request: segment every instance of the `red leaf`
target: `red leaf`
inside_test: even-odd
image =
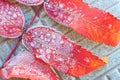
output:
[[[99,10],[96,8],[94,8],[83,2],[83,0],[58,0],[48,0],[48,1],[44,3],[45,8],[47,13],[55,20],[59,23],[70,27],[79,33],[88,38],[95,41],[102,43],[104,43],[108,45],[115,46],[119,43],[120,39],[120,20],[119,20],[114,17],[110,13]]]
[[[37,59],[33,56],[34,55],[28,52],[23,52],[19,54],[11,59],[6,63],[4,68],[1,69],[1,73],[4,78],[7,79],[15,77],[20,78],[29,78],[31,80],[59,80],[59,78],[57,78],[55,74],[51,71],[50,66],[43,62],[43,61]]]
[[[22,28],[24,24],[24,17],[22,12],[20,8],[16,5],[9,2],[5,0],[0,0],[0,36],[11,38],[15,38],[20,36],[22,33]]]
[[[28,5],[38,5],[43,4],[41,3],[45,0],[15,0],[23,4]]]
[[[57,69],[61,71],[71,75],[73,76],[77,76],[84,75],[104,65],[106,63],[104,62],[96,56],[94,55],[90,52],[85,50],[75,43],[71,41],[63,35],[58,32],[55,31],[51,29],[40,26],[41,27],[32,28],[28,30],[26,34],[24,34],[23,38],[23,42],[26,47],[32,52],[36,55],[37,58],[41,59],[47,63],[53,66]]]

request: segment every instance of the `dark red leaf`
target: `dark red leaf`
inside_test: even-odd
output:
[[[47,0],[44,4],[46,12],[56,21],[59,23],[70,27],[79,33],[86,37],[90,39],[98,42],[108,44],[106,45],[116,46],[120,41],[120,20],[119,20],[109,13],[104,11],[102,11],[96,8],[94,8],[83,2],[83,0],[58,0]]]
[[[5,79],[14,78],[12,77],[17,78],[29,78],[31,80],[59,80],[58,76],[57,78],[56,76],[51,70],[49,65],[48,65],[42,61],[37,59],[33,56],[34,55],[28,52],[23,52],[19,54],[11,59],[6,63],[4,68],[1,69],[0,73]]]
[[[23,4],[28,5],[39,5],[45,0],[15,0]]]
[[[37,58],[41,59],[47,63],[51,65],[57,69],[65,73],[69,74],[73,76],[77,76],[84,75],[104,65],[106,63],[104,62],[96,56],[94,55],[90,52],[84,49],[80,46],[75,43],[71,41],[62,34],[51,29],[41,26],[38,27],[29,29],[26,34],[24,34],[23,38],[23,42],[26,47],[33,53],[35,54]]]
[[[22,12],[20,8],[16,5],[9,2],[5,0],[0,0],[0,36],[11,38],[15,38],[20,36],[22,33],[22,28],[24,24],[24,17]]]

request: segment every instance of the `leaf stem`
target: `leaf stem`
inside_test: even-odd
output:
[[[22,37],[27,30],[29,28],[30,28],[36,18],[39,14],[43,6],[43,4],[41,4],[39,8],[35,14],[30,22],[27,26],[23,31],[21,37],[20,35],[19,39],[15,45],[15,46],[11,51],[3,63],[1,67],[2,69],[4,67],[5,63],[9,60],[16,50],[19,45],[20,45],[22,38]]]

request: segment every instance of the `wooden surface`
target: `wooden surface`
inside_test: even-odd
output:
[[[115,47],[110,47],[103,44],[97,43],[87,39],[87,38],[82,37],[82,36],[77,34],[76,32],[71,29],[64,26],[60,25],[52,20],[44,11],[43,9],[42,11],[38,17],[37,17],[33,26],[36,25],[42,25],[49,26],[63,33],[68,37],[79,44],[83,47],[89,50],[100,57],[107,55],[109,59],[109,63],[103,67],[91,73],[86,75],[79,78],[70,77],[70,76],[63,74],[65,73],[57,72],[60,77],[62,77],[63,80],[95,80],[120,80],[120,45],[119,45]],[[83,0],[93,6],[98,7],[98,8],[106,11],[111,13],[118,18],[120,18],[120,0]],[[3,61],[14,46],[17,40],[18,39],[7,39],[0,37],[0,67]],[[22,9],[25,16],[25,17],[26,24],[24,25],[28,24],[28,23],[34,15],[36,8],[37,7],[29,7],[19,4],[17,5],[20,5]],[[21,44],[17,50],[16,49],[15,55],[22,51],[26,50],[24,46]]]

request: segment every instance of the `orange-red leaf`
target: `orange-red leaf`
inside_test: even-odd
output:
[[[69,74],[73,76],[77,76],[84,75],[104,65],[106,63],[104,62],[96,56],[94,55],[90,52],[84,49],[80,46],[75,43],[71,41],[62,34],[53,30],[52,29],[41,26],[38,27],[32,28],[28,30],[26,34],[24,34],[23,38],[23,42],[24,44],[31,52],[35,54],[37,58],[41,59],[47,63],[51,65],[57,69],[65,73]]]
[[[22,12],[20,8],[16,5],[9,2],[5,0],[0,0],[0,36],[11,38],[15,38],[20,36],[22,33],[22,28],[24,24],[24,17]]]
[[[28,5],[39,5],[45,0],[15,0],[23,4]]]
[[[104,11],[102,11],[96,8],[94,8],[83,2],[83,0],[58,0],[47,0],[44,4],[45,9],[48,14],[55,20],[59,23],[70,27],[79,33],[86,37],[90,39],[98,42],[107,44],[108,45],[115,46],[119,43],[120,39],[120,20],[119,20],[109,13]]]
[[[5,64],[4,69],[3,67],[0,71],[0,75],[4,76],[2,77],[6,79],[13,78],[29,78],[31,80],[59,80],[58,76],[57,78],[56,76],[51,70],[49,65],[48,65],[42,61],[37,59],[33,56],[34,55],[30,53],[25,51],[26,52],[23,52],[19,54],[11,59]]]

